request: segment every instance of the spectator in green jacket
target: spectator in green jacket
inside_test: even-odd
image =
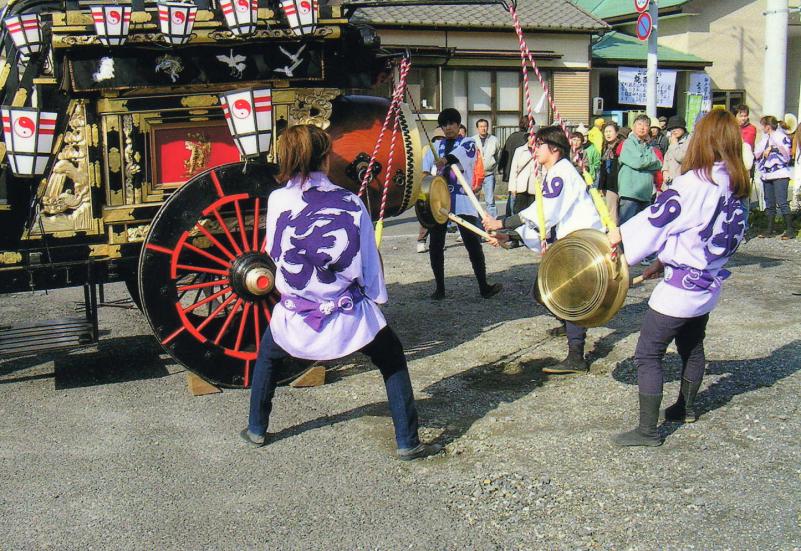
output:
[[[649,206],[654,192],[654,175],[662,166],[654,151],[652,146],[648,144],[649,134],[650,118],[643,114],[635,119],[631,133],[624,143],[619,159],[618,185],[620,198],[619,205],[619,219],[622,224]]]

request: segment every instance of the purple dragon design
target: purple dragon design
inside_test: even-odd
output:
[[[360,234],[352,213],[360,212],[361,208],[353,199],[353,195],[344,190],[322,191],[315,187],[303,192],[303,201],[306,205],[294,218],[291,211],[284,211],[279,215],[270,254],[273,259],[280,259],[282,252],[281,245],[283,233],[292,227],[294,235],[290,237],[291,248],[287,249],[282,261],[286,264],[300,266],[300,270],[296,272],[287,271],[282,265],[281,271],[287,283],[296,290],[304,289],[314,273],[321,283],[332,283],[335,279],[335,272],[343,271],[351,265],[360,248]],[[328,251],[335,246],[337,240],[334,233],[341,230],[345,232],[347,242],[339,258],[333,259]]]
[[[654,227],[661,228],[665,226],[674,220],[680,215],[681,211],[680,194],[674,189],[668,189],[659,195],[654,203],[650,208],[650,212],[649,221]]]
[[[700,232],[699,236],[704,242],[706,259],[710,262],[716,259],[730,256],[736,251],[743,239],[746,229],[746,213],[741,200],[733,196],[727,198],[721,197],[709,224]]]

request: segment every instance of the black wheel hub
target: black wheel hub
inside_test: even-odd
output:
[[[263,253],[249,252],[237,257],[232,263],[230,270],[230,285],[238,295],[245,300],[252,302],[262,299],[274,289],[275,273],[275,266],[269,256]]]

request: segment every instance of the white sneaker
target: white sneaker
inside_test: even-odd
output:
[[[417,253],[424,253],[428,251],[427,243],[424,241],[418,241],[416,251],[417,249]]]

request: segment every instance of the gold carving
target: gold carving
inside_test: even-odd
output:
[[[149,12],[141,11],[134,11],[131,15],[131,23],[147,23],[151,21],[151,16]]]
[[[127,238],[128,242],[143,242],[150,228],[150,224],[145,225],[138,226],[132,227],[127,227],[126,230]]]
[[[22,261],[22,256],[20,253],[7,251],[2,251],[4,252],[0,252],[0,264],[14,264],[18,263]]]
[[[11,65],[7,62],[4,62],[0,71],[0,89],[5,89],[5,85],[11,69]]]
[[[12,106],[16,107],[20,107],[24,106],[28,96],[28,92],[26,88],[21,88],[17,90],[12,101]]]
[[[211,143],[208,137],[201,132],[193,132],[187,134],[187,140],[185,140],[185,148],[190,151],[190,158],[184,162],[185,173],[184,176],[188,178],[205,168],[208,162],[211,151]]]
[[[138,152],[134,152],[133,141],[131,137],[133,129],[133,116],[127,115],[123,117],[125,181],[125,201],[129,204],[137,202],[136,193],[134,189],[134,176],[141,171],[141,166],[138,162],[141,158]],[[139,190],[140,198],[141,201],[141,190]]]
[[[111,147],[108,151],[108,165],[110,172],[115,173],[115,174],[119,172],[121,167],[121,155],[119,149],[115,147]]]
[[[91,139],[90,146],[95,147],[99,144],[99,131],[98,126],[97,124],[93,124],[90,126],[91,130]]]
[[[90,45],[101,44],[99,37],[96,35],[84,35],[82,36],[65,36],[60,38],[59,42],[64,45],[68,46],[85,45]]]
[[[181,98],[181,105],[185,107],[205,107],[214,106],[219,104],[218,96],[214,95],[194,95],[190,96],[185,96]]]
[[[94,257],[103,256],[112,258],[121,256],[120,251],[120,245],[102,244],[95,245],[90,245],[89,250],[90,248],[89,256]]]
[[[339,90],[329,89],[310,89],[297,92],[296,99],[294,105],[289,108],[290,125],[307,124],[311,124],[326,130],[330,124],[330,118],[332,111],[331,101],[340,95]]]
[[[69,129],[64,133],[62,146],[47,182],[41,201],[45,220],[72,210],[71,216],[77,223],[79,218],[86,222],[91,221],[90,197],[90,177],[88,161],[88,152],[86,116],[86,100],[77,100],[74,104],[68,123]],[[67,187],[67,181],[72,181],[72,189]],[[84,227],[72,225],[71,228]]]

